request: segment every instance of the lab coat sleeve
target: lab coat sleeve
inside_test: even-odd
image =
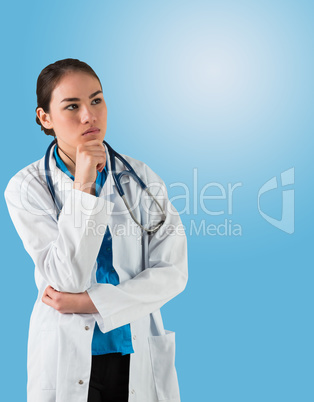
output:
[[[157,310],[167,302],[184,290],[188,279],[187,258],[187,239],[178,213],[168,199],[164,184],[164,195],[162,203],[164,208],[168,208],[166,220],[164,224],[158,232],[151,236],[144,235],[145,261],[145,267],[138,275],[115,286],[108,284],[95,284],[87,291],[98,311],[94,316],[102,332],[106,332],[136,320]],[[146,180],[153,180],[157,177],[152,175]]]
[[[8,209],[12,220],[26,250],[33,260],[36,268],[48,284],[59,291],[75,293],[84,292],[90,285],[91,272],[95,264],[103,237],[103,231],[97,232],[98,225],[106,226],[108,219],[113,207],[113,203],[84,192],[72,188],[64,202],[58,221],[55,216],[51,196],[43,182],[33,175],[30,181],[25,175],[17,174],[9,182],[4,194]]]

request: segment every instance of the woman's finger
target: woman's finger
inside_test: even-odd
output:
[[[53,298],[56,291],[50,286],[49,285],[46,289],[46,294],[51,298]]]
[[[97,166],[97,170],[100,172],[102,172],[105,166],[105,164],[98,164]]]
[[[59,292],[49,285],[50,286],[47,286],[44,292],[45,296],[51,298],[49,299],[55,300],[59,297],[60,293],[61,292]]]
[[[53,300],[46,294],[45,293],[42,297],[42,302],[52,307],[53,307]]]

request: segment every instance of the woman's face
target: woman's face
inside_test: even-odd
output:
[[[78,145],[92,139],[99,139],[103,141],[106,132],[107,124],[107,110],[100,84],[98,79],[87,73],[81,72],[69,72],[64,76],[53,90],[50,105],[50,113],[46,114],[42,109],[38,109],[37,113],[46,128],[53,128],[59,144],[61,148],[75,154]],[[95,127],[100,130],[86,135],[82,134],[91,127]]]

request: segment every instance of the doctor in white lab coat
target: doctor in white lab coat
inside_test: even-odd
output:
[[[32,312],[29,328],[27,402],[87,402],[91,369],[91,344],[96,321],[103,334],[126,324],[130,324],[134,353],[130,354],[128,401],[141,402],[180,402],[178,382],[175,366],[175,333],[164,329],[159,308],[185,289],[187,278],[187,244],[180,217],[168,200],[164,183],[147,165],[130,157],[123,155],[157,198],[166,212],[165,224],[154,234],[147,234],[135,224],[118,193],[112,176],[108,149],[102,143],[106,131],[107,111],[99,79],[90,67],[77,60],[65,59],[48,66],[42,72],[37,82],[38,107],[36,120],[47,134],[54,134],[61,150],[60,156],[74,177],[74,181],[58,168],[52,151],[49,156],[50,173],[56,195],[62,206],[59,217],[46,183],[44,164],[44,157],[19,171],[9,182],[5,191],[5,197],[10,215],[26,250],[34,261],[38,296]],[[132,178],[125,176],[121,180],[126,195],[136,217],[147,228],[158,215],[156,206]],[[112,237],[113,265],[121,282],[115,286],[109,283],[96,283],[97,257],[107,226]],[[100,195],[96,197],[94,183],[98,172],[102,172],[106,164],[108,168],[108,174]],[[126,168],[116,159],[117,172]],[[91,127],[97,127],[93,134],[82,134]],[[39,85],[49,76],[44,87]]]

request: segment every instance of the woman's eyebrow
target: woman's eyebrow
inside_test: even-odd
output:
[[[80,101],[80,99],[78,98],[66,98],[64,99],[59,103],[61,103],[67,101]],[[90,95],[89,98],[90,99],[97,95],[98,94],[103,92],[100,90],[99,90],[95,92]]]

